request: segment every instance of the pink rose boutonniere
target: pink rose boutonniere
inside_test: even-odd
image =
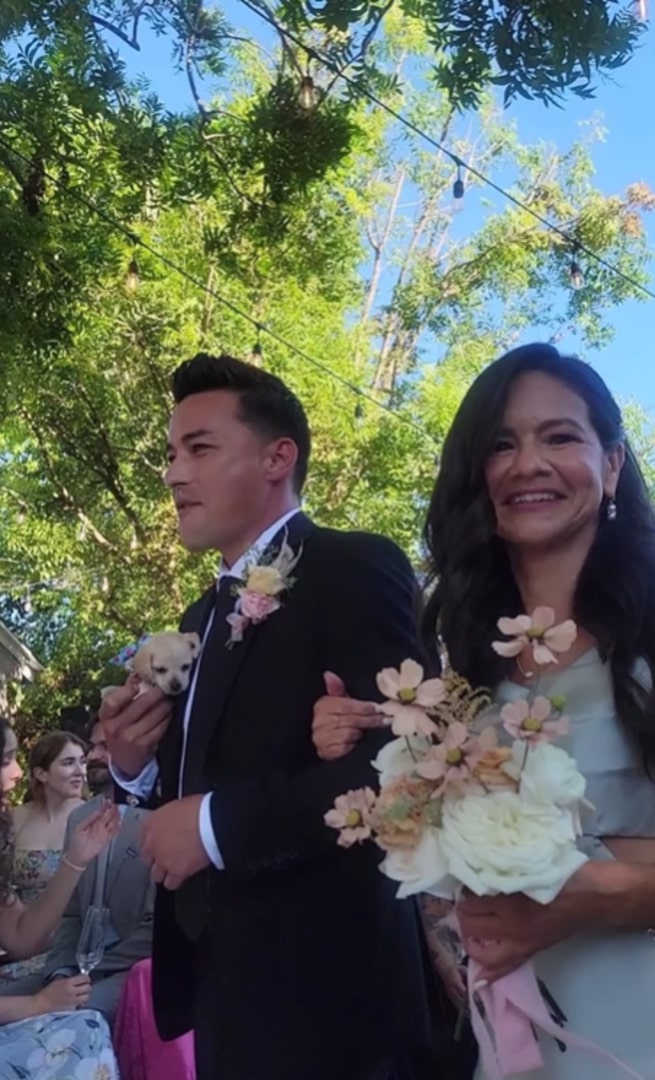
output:
[[[245,631],[250,624],[259,624],[282,607],[280,596],[291,589],[295,583],[292,573],[302,554],[302,547],[296,554],[285,539],[276,555],[263,562],[253,562],[246,566],[244,577],[235,589],[237,599],[233,611],[226,619],[232,630],[227,643],[228,649],[242,641]]]

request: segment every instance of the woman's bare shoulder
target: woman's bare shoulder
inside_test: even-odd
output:
[[[31,803],[10,807],[10,813],[13,826],[15,841],[19,834],[33,817],[33,808]]]

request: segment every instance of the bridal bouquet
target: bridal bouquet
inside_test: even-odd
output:
[[[493,643],[494,651],[507,657],[530,655],[532,670],[524,674],[533,680],[528,696],[505,705],[494,722],[488,694],[474,689],[445,662],[442,677],[424,680],[424,671],[416,661],[405,660],[398,670],[386,669],[377,674],[377,686],[386,699],[382,707],[396,738],[386,745],[373,763],[379,774],[379,792],[368,788],[342,794],[324,820],[339,832],[337,843],[346,847],[372,838],[385,853],[380,870],[397,883],[399,899],[421,892],[454,901],[463,887],[478,895],[523,893],[540,903],[550,903],[587,858],[576,847],[586,783],[571,755],[552,742],[568,730],[563,698],[539,695],[539,667],[557,663],[557,654],[569,651],[578,631],[572,620],[556,625],[553,609],[539,606],[532,614],[500,619],[497,626],[504,639]],[[534,1031],[537,1025],[560,1040],[605,1055],[570,1032],[562,1034],[561,1019],[551,1001],[548,1010],[530,963],[489,985],[480,983],[480,966],[469,962],[468,977],[471,1018],[486,1076],[494,1080],[539,1068],[543,1062]]]
[[[551,743],[568,729],[563,700],[533,694],[503,707],[499,721],[509,738],[500,746],[497,723],[489,722],[489,695],[474,689],[446,665],[442,678],[424,680],[423,668],[413,660],[405,660],[398,671],[389,668],[377,674],[377,685],[387,701],[381,706],[396,737],[384,747],[373,764],[380,775],[380,791],[352,791],[340,796],[324,820],[339,831],[338,843],[345,847],[372,837],[386,854],[380,869],[399,884],[399,898],[421,891],[454,900],[463,885],[478,895],[522,892],[543,903],[551,901],[586,858],[575,848],[585,782],[570,754]],[[499,630],[509,639],[493,643],[496,652],[513,657],[529,647],[535,666],[556,662],[556,653],[569,650],[577,631],[571,621],[555,626],[553,610],[539,607],[532,615],[499,620]]]

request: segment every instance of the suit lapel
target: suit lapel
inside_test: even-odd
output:
[[[118,835],[114,838],[107,867],[105,895],[108,901],[125,861],[129,858],[138,857],[139,847],[139,834],[142,816],[139,810],[127,807],[125,811]]]
[[[198,714],[195,701],[190,719],[193,727],[194,752],[198,760],[204,760],[214,731],[226,708],[232,689],[246,659],[250,648],[261,625],[250,624],[244,631],[243,639],[230,648],[226,647],[230,629],[226,622],[224,629],[225,648],[221,652],[220,669],[216,669],[215,691],[212,695],[212,706],[211,715],[202,717]],[[303,513],[299,513],[275,535],[268,546],[261,552],[257,561],[261,563],[269,554],[280,548],[283,538],[295,552],[316,527]],[[290,595],[285,595],[282,600],[283,604],[288,602]],[[209,616],[208,611],[203,626],[204,627]],[[276,612],[269,616],[275,620]],[[210,597],[210,608],[213,601]]]

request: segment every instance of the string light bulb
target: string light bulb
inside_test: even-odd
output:
[[[452,193],[455,204],[455,209],[460,209],[464,198],[465,190],[465,186],[461,162],[457,160],[457,175],[453,185]]]
[[[308,112],[312,111],[315,107],[317,103],[317,93],[315,84],[311,76],[307,74],[301,80],[298,98],[298,103],[303,111]]]
[[[256,331],[256,339],[251,349],[250,358],[250,363],[257,367],[261,367],[263,359],[263,350],[261,341],[261,337],[263,326],[259,321],[253,321]]]
[[[126,280],[126,285],[129,291],[134,292],[137,290],[140,282],[140,278],[138,266],[136,259],[133,257],[130,262]]]
[[[362,422],[364,418],[364,407],[362,401],[358,400],[355,406],[354,414],[355,420],[356,425],[359,426]]]
[[[584,275],[581,267],[577,259],[577,253],[574,249],[569,268],[569,276],[571,287],[577,291],[583,288],[585,283]]]

